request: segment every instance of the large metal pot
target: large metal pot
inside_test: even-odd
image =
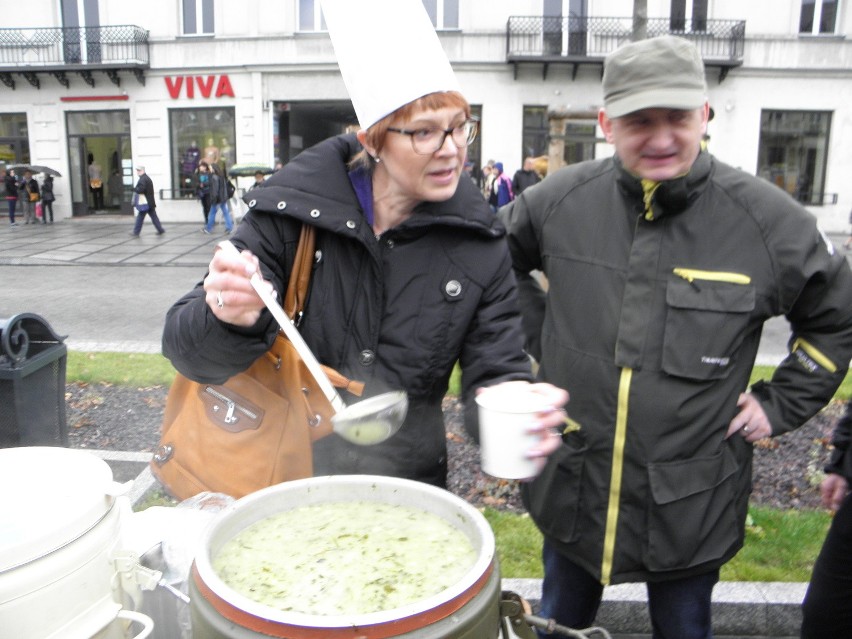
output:
[[[283,483],[251,494],[237,501],[219,514],[204,536],[201,548],[195,558],[190,585],[193,638],[198,639],[254,639],[269,636],[290,639],[383,639],[393,637],[425,639],[492,639],[498,636],[500,583],[493,533],[484,517],[472,506],[445,490],[410,480],[375,476],[335,476],[313,478]],[[374,613],[355,615],[323,616],[281,611],[244,597],[225,584],[213,570],[212,561],[224,544],[253,523],[286,510],[313,504],[357,500],[417,507],[444,518],[469,538],[478,556],[474,565],[457,583],[439,594],[400,608]]]
[[[131,622],[141,622],[144,627],[138,637],[149,635],[153,626],[149,618],[124,608],[131,593],[123,588],[126,583],[116,562],[126,564],[132,573],[132,561],[123,562],[122,525],[131,511],[127,498],[119,496],[124,488],[113,481],[111,468],[104,461],[88,452],[52,447],[0,448],[0,488],[3,506],[3,524],[0,528],[0,635],[17,639],[55,639],[124,638],[129,636]]]

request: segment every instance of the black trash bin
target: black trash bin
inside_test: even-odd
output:
[[[0,318],[0,448],[39,445],[68,446],[68,437],[65,406],[65,389],[67,354],[64,338],[57,335],[44,318],[32,313],[22,313],[6,319]]]

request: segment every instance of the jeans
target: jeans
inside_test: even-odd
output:
[[[153,224],[159,234],[165,233],[157,214],[155,208],[151,208],[145,212],[137,212],[134,228],[132,233],[137,236],[139,235],[146,215],[150,217]]]
[[[802,605],[803,619],[801,630],[801,639],[822,639],[846,637],[852,637],[852,494],[848,494],[833,519],[822,548],[815,563],[811,580]]]
[[[657,639],[712,639],[711,614],[711,597],[713,588],[720,578],[717,569],[697,576],[661,582],[650,582],[646,584],[652,628],[652,638]],[[542,553],[545,577],[543,581],[541,603],[541,617],[555,619],[558,624],[575,629],[582,629],[592,626],[598,611],[603,592],[603,586],[587,572],[560,554],[545,540]],[[542,639],[557,639],[563,635],[538,633]]]
[[[17,200],[16,198],[6,198],[7,204],[8,202],[10,223],[15,223],[15,212],[16,208]]]
[[[207,232],[211,232],[215,223],[217,209],[221,208],[227,232],[230,233],[233,229],[233,222],[227,202],[221,202],[211,205],[210,211],[208,215],[206,228]]]

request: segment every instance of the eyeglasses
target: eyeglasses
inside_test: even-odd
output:
[[[453,127],[446,129],[442,129],[435,127],[428,127],[416,129],[405,129],[390,127],[386,130],[409,136],[415,153],[423,155],[430,155],[442,148],[448,136],[452,136],[453,143],[460,148],[468,147],[475,139],[477,132],[477,120],[469,119]]]

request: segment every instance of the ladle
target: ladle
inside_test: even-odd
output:
[[[332,421],[333,431],[350,442],[361,445],[373,445],[383,442],[398,431],[406,417],[408,406],[408,399],[406,391],[393,391],[374,396],[347,406],[295,326],[272,294],[268,291],[264,281],[259,273],[255,273],[250,280],[253,287],[281,327],[335,411]],[[219,247],[233,255],[240,255],[238,250],[230,241],[226,240],[219,243]]]

